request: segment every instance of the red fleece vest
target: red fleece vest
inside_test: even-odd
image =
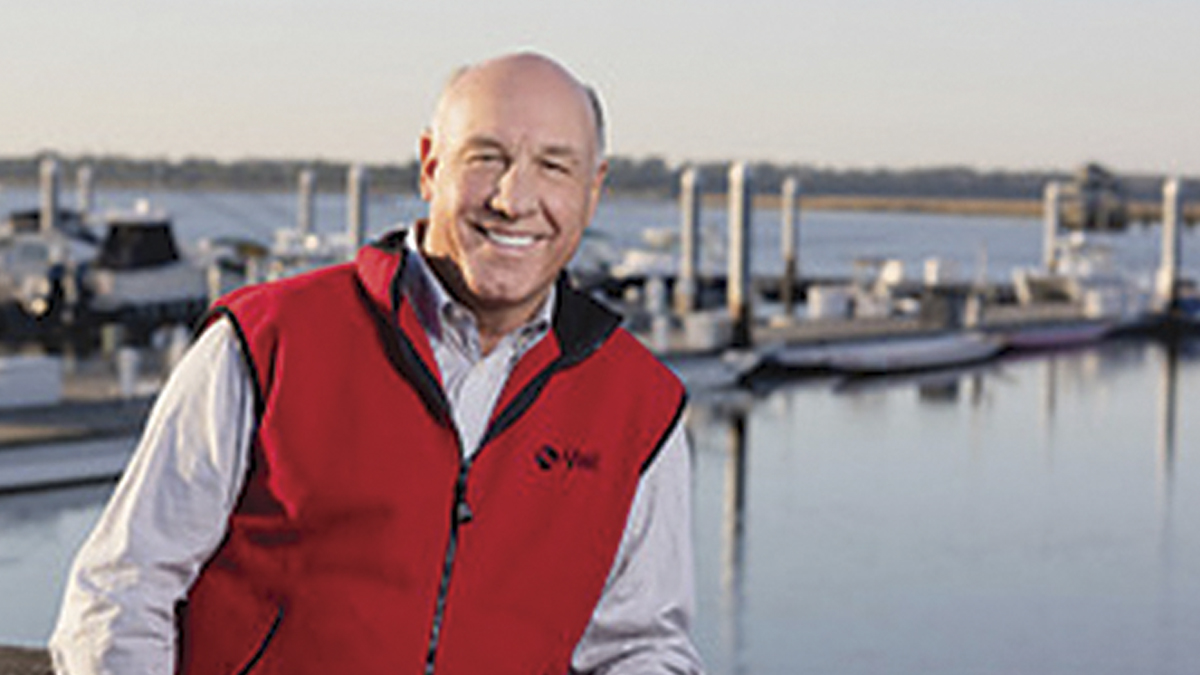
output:
[[[246,486],[230,520],[227,537],[203,570],[181,610],[179,672],[200,675],[246,672],[288,675],[438,672],[447,675],[560,675],[569,669],[570,656],[590,619],[615,556],[641,472],[653,458],[682,409],[683,389],[677,380],[597,306],[563,285],[553,332],[521,359],[505,387],[482,447],[469,465],[463,464],[427,339],[397,289],[402,253],[367,247],[355,262],[271,284],[241,290],[218,304],[239,330],[256,382],[260,415]]]

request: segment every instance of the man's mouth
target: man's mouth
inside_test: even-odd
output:
[[[489,229],[476,225],[475,229],[485,238],[496,245],[507,248],[522,249],[532,247],[540,238],[532,234],[510,233],[504,233],[493,229]]]

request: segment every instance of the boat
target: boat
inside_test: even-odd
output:
[[[988,334],[978,331],[963,331],[924,336],[896,338],[865,344],[849,345],[831,351],[828,358],[829,368],[835,372],[853,375],[870,375],[930,370],[981,362],[993,358],[1003,349],[1003,342]]]
[[[147,201],[140,201],[132,211],[109,213],[99,220],[100,235],[79,213],[60,210],[49,227],[42,223],[39,210],[15,211],[0,230],[0,333],[8,343],[38,342],[53,346],[69,341],[79,346],[95,344],[98,328],[109,323],[126,327],[126,339],[141,343],[158,327],[192,324],[206,310],[208,302],[207,263],[185,254],[175,240],[172,221],[164,212],[152,210]]]
[[[143,340],[156,328],[173,325],[191,325],[205,312],[209,300],[206,265],[183,254],[174,237],[172,221],[164,212],[154,210],[143,199],[132,212],[110,213],[104,220],[105,232],[96,256],[82,272],[81,314],[94,324],[118,324],[126,327],[129,337],[135,342]]]
[[[994,333],[1003,343],[1007,350],[1044,350],[1068,348],[1098,342],[1112,333],[1120,323],[1113,319],[1081,319],[1074,321],[1041,323],[1009,327]]]
[[[79,283],[79,271],[94,257],[99,240],[85,222],[83,216],[74,210],[58,209],[50,223],[43,223],[40,209],[26,209],[12,212],[0,226],[0,334],[6,342],[18,342],[37,338],[52,332],[60,325],[76,300]]]
[[[1000,338],[982,331],[966,330],[866,340],[779,346],[763,353],[755,377],[778,376],[788,374],[833,374],[859,376],[932,370],[983,362],[996,356],[1004,349],[1004,343]]]
[[[1150,308],[1150,293],[1114,266],[1111,248],[1093,242],[1082,232],[1072,232],[1069,236],[1056,238],[1052,265],[1048,271],[1023,268],[1012,271],[1013,287],[1019,304],[1023,306],[1044,305],[1069,305],[1077,308],[1084,318],[1111,321],[1116,325],[1136,324],[1145,320]]]

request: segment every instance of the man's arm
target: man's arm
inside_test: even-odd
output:
[[[176,368],[155,404],[137,450],[96,526],[77,556],[68,577],[63,606],[49,645],[57,674],[171,673],[175,666],[175,607],[195,579],[199,569],[222,540],[229,515],[241,489],[249,440],[253,429],[253,394],[237,342],[229,323],[222,321],[207,329]]]
[[[636,675],[700,674],[704,670],[689,634],[694,605],[689,447],[680,421],[653,463],[642,477],[613,568],[591,621],[572,657],[574,671],[610,675]]]

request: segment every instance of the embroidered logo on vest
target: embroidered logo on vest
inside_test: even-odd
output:
[[[561,464],[568,471],[576,469],[594,471],[598,468],[599,457],[597,453],[574,449],[569,449],[561,451],[549,445],[545,445],[534,455],[534,459],[541,471],[550,471]]]

